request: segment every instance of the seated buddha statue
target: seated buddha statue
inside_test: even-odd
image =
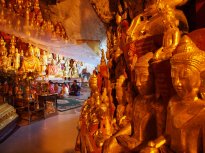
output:
[[[53,59],[52,58],[51,64],[48,65],[48,75],[51,77],[56,76],[54,75],[58,74],[58,68],[55,64],[55,60]]]
[[[28,56],[24,57],[22,64],[22,66],[20,70],[24,72],[35,72],[39,73],[41,69],[40,68],[40,63],[39,59],[35,56],[34,55],[34,51],[32,46],[30,44],[29,47],[27,54],[28,52]]]
[[[179,24],[179,20],[177,19],[176,18],[175,14],[174,9],[168,6],[166,6],[166,13],[163,13],[162,21],[164,25],[165,30],[164,32],[163,39],[163,43],[161,48],[160,48],[155,52],[154,59],[157,60],[162,61],[160,60],[165,60],[171,57],[172,55],[172,53],[176,48],[180,40],[181,36],[181,34],[179,28],[178,29]]]
[[[0,64],[0,69],[4,70],[2,71],[7,71],[8,67],[8,66],[9,62],[8,64],[7,50],[5,46],[6,43],[2,40],[4,39],[1,39],[1,49]]]
[[[9,50],[8,61],[8,67],[9,65],[8,69],[10,70],[13,70],[14,69],[15,55],[16,48],[15,47],[15,38],[12,37]]]
[[[154,151],[165,150],[166,152],[187,153],[195,153],[204,152],[205,144],[203,140],[205,135],[204,131],[205,127],[205,101],[198,96],[199,89],[201,84],[201,74],[205,69],[205,52],[199,50],[189,37],[185,35],[181,40],[176,50],[176,54],[171,58],[171,71],[172,83],[175,90],[177,94],[170,99],[167,110],[166,130],[164,135],[153,141],[150,141],[147,148],[144,149],[140,152],[146,153],[150,153]]]
[[[164,118],[165,116],[163,111],[159,111],[155,108],[162,108],[158,110],[163,110],[163,107],[155,96],[154,85],[153,73],[151,67],[149,63],[153,57],[153,53],[149,52],[138,59],[138,60],[135,66],[136,72],[136,84],[139,94],[134,100],[133,104],[131,121],[124,127],[120,129],[120,130],[104,143],[104,148],[103,152],[107,153],[114,152],[130,152],[138,150],[138,147],[145,144],[150,140],[157,137],[157,135],[161,135],[164,129],[163,126],[165,126]]]
[[[127,39],[133,41],[138,40],[145,37],[150,36],[158,35],[163,33],[165,32],[167,27],[164,27],[164,23],[162,21],[164,17],[164,14],[166,17],[166,13],[168,16],[170,12],[174,12],[172,13],[177,14],[176,17],[183,26],[179,27],[183,30],[187,32],[188,30],[188,26],[186,18],[183,12],[176,9],[177,6],[180,6],[186,3],[188,1],[186,0],[174,0],[170,1],[166,0],[154,0],[153,2],[152,0],[150,4],[148,1],[147,6],[145,3],[145,8],[143,12],[138,15],[134,18],[133,19],[131,24],[128,30],[127,31]],[[176,21],[171,21],[174,23],[171,25],[175,26]],[[171,9],[167,9],[167,5],[169,8],[173,8]],[[165,25],[168,26],[170,25]]]

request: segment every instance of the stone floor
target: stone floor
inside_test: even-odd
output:
[[[78,109],[73,109],[62,113],[58,111],[58,115],[48,118],[47,119],[38,121],[26,126],[22,126],[15,131],[12,135],[7,138],[4,142],[0,144],[0,153],[73,153],[74,151],[75,142],[77,135],[77,126],[81,108],[76,108]]]

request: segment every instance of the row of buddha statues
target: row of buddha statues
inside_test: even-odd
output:
[[[55,41],[59,41],[65,43],[69,42],[70,41],[68,37],[64,28],[61,23],[55,23],[55,25],[52,21],[48,20],[45,20],[41,11],[39,4],[39,0],[11,0],[7,1],[3,0],[1,2],[1,7],[0,26],[1,30],[8,31],[11,33],[16,33],[20,35],[25,34],[25,35],[30,37],[39,39],[46,42],[49,40],[48,43]]]
[[[17,74],[23,74],[28,73],[30,72],[35,73],[40,76],[49,77],[57,77],[62,78],[67,77],[74,78],[78,78],[79,76],[78,67],[83,64],[82,63],[69,58],[67,58],[61,55],[53,54],[47,51],[41,49],[36,46],[30,45],[32,44],[25,43],[18,38],[13,35],[6,35],[11,38],[6,40],[2,37],[1,36],[0,43],[0,66],[1,72],[5,73],[6,74],[12,73]]]
[[[143,153],[198,153],[205,152],[204,132],[205,126],[204,76],[205,64],[205,52],[198,47],[192,39],[191,35],[187,31],[187,24],[186,19],[182,12],[176,9],[179,5],[185,4],[187,0],[160,1],[162,0],[153,1],[146,8],[129,22],[125,6],[120,4],[125,1],[118,1],[120,5],[116,16],[116,20],[111,20],[107,27],[107,46],[106,59],[103,51],[100,65],[98,67],[98,73],[93,73],[90,78],[89,85],[91,92],[90,97],[85,101],[81,111],[78,126],[78,134],[75,149],[77,152],[88,153],[109,153],[113,152],[118,153],[138,152]],[[108,22],[108,17],[105,21]]]

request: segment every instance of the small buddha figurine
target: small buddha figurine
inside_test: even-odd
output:
[[[78,78],[79,76],[79,75],[77,67],[77,62],[75,60],[71,69],[71,77],[74,78]]]
[[[71,77],[71,72],[70,69],[71,71],[70,64],[70,59],[66,59],[65,63],[64,76],[67,77]]]
[[[44,50],[43,49],[41,56],[40,57],[41,68],[41,72],[44,76],[48,63],[47,60],[47,56]]]
[[[152,150],[155,150],[159,152],[159,150],[163,149],[167,152],[188,153],[193,153],[204,152],[205,143],[203,140],[205,135],[204,134],[205,122],[204,118],[205,114],[205,102],[200,98],[198,93],[201,83],[201,74],[205,69],[205,52],[196,47],[196,46],[189,37],[185,35],[182,38],[176,50],[176,54],[171,58],[171,74],[173,86],[177,94],[170,99],[167,110],[166,130],[164,135],[153,141],[150,141],[147,148],[144,149],[140,152],[145,153],[151,153]]]
[[[51,64],[48,65],[48,75],[51,76],[56,76],[54,75],[58,74],[58,68],[55,64],[55,60],[53,59],[52,58]]]
[[[24,61],[23,59],[21,70],[24,72],[35,72],[39,73],[41,68],[40,66],[40,62],[38,58],[34,56],[34,51],[32,46],[30,45],[29,44],[28,55],[27,57],[24,57]]]
[[[159,105],[155,96],[154,87],[154,83],[152,70],[149,63],[153,57],[153,53],[150,52],[140,57],[136,64],[136,84],[139,94],[135,99],[133,105],[131,122],[121,129],[113,136],[104,143],[104,151],[105,153],[112,152],[124,152],[135,151],[138,149],[137,147],[145,143],[154,138],[155,138],[162,133],[161,128],[160,126],[164,126],[160,123],[165,120],[163,120],[164,114],[158,115],[156,114],[158,113],[153,106],[154,105]],[[158,116],[162,117],[160,118],[156,117]],[[164,124],[165,127],[165,122]]]
[[[16,48],[14,62],[14,69],[17,71],[19,69],[20,65],[20,54],[18,53],[18,49]]]
[[[89,86],[91,90],[91,94],[95,94],[93,93],[98,92],[98,80],[96,75],[94,74],[93,73],[90,77],[89,84]]]
[[[0,57],[0,61],[1,65],[0,63],[1,69],[3,69],[4,72],[8,72],[7,71],[9,67],[10,62],[9,61],[7,55],[7,50],[5,46],[5,42],[4,44],[1,49],[2,49],[2,56]]]
[[[15,54],[16,50],[15,45],[16,44],[15,41],[15,37],[13,36],[11,40],[9,52],[8,59],[8,64],[9,68],[7,69],[13,70],[14,68]]]
[[[111,119],[109,111],[109,105],[106,105],[108,104],[102,102],[97,110],[98,114],[99,122],[99,128],[97,132],[95,133],[94,138],[98,147],[102,147],[105,140],[109,138],[112,134],[112,126]],[[106,88],[105,89],[106,91]]]
[[[24,59],[24,52],[25,51],[21,50],[20,55],[20,65],[21,67]]]
[[[180,31],[178,27],[179,23],[179,21],[180,20],[176,19],[174,9],[166,5],[166,11],[167,12],[163,13],[162,21],[164,25],[165,29],[163,39],[163,44],[161,48],[156,51],[154,56],[154,60],[159,61],[168,59],[172,56],[172,52],[174,51],[178,44],[181,36]]]
[[[40,26],[41,26],[41,25],[43,22],[43,17],[41,12],[38,12],[36,19],[36,24]]]

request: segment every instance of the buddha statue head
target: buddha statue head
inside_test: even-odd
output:
[[[148,53],[140,57],[135,65],[135,74],[136,86],[140,95],[144,96],[148,95],[152,95],[154,91],[154,82],[152,72],[152,70],[150,66],[150,61],[151,61],[153,57],[153,53],[152,52],[148,52]]]
[[[24,56],[24,52],[25,51],[21,50],[20,55],[21,56],[23,57]]]
[[[33,45],[29,45],[28,54],[29,58],[30,56],[34,56],[34,50],[32,46]]]
[[[13,34],[11,40],[10,44],[15,46],[16,44],[16,38]]]
[[[197,98],[198,91],[201,84],[201,74],[205,69],[205,52],[201,51],[192,41],[187,35],[183,36],[177,48],[176,49],[176,53],[171,59],[171,72],[172,82],[173,86],[176,91],[178,96],[183,99],[192,98]]]

